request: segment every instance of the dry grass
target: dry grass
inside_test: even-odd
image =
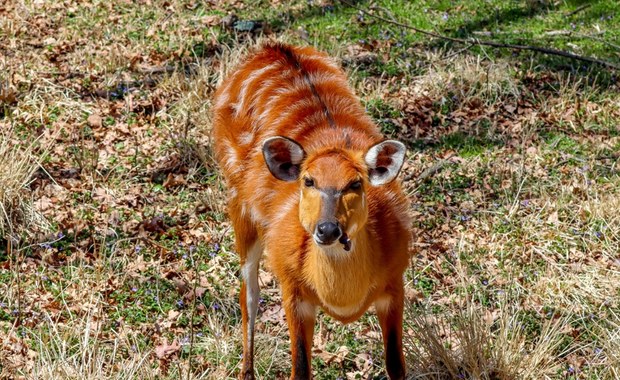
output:
[[[136,3],[92,3],[12,2],[16,7],[3,23],[6,44],[17,47],[5,63],[18,98],[0,122],[0,187],[1,235],[24,239],[13,260],[0,262],[0,378],[83,379],[233,379],[240,365],[240,313],[237,305],[239,268],[225,211],[225,190],[210,154],[210,96],[224,75],[262,39],[220,43],[227,31],[207,26],[210,18],[191,7],[199,3],[153,1],[152,10]],[[618,162],[613,153],[620,141],[609,126],[620,119],[618,98],[567,75],[522,73],[512,63],[498,59],[429,53],[419,75],[371,75],[347,66],[358,95],[375,108],[377,118],[391,122],[406,140],[412,128],[435,136],[432,145],[411,138],[412,148],[403,176],[411,196],[415,239],[412,267],[407,274],[408,313],[405,326],[408,363],[413,378],[527,379],[554,378],[614,379],[620,376],[619,295],[620,208]],[[316,379],[381,377],[384,373],[379,327],[371,312],[360,321],[344,327],[321,314],[316,327],[313,364]],[[290,369],[289,341],[277,283],[267,272],[260,271],[261,298],[257,338],[257,368],[259,379],[285,378]],[[28,234],[44,227],[47,219],[56,238],[40,245]],[[21,140],[12,124],[42,137],[36,143]],[[299,42],[296,31],[282,31],[279,40]],[[41,165],[51,176],[29,183]],[[161,357],[161,350],[175,340],[180,347]],[[349,51],[344,44],[330,54],[340,56]],[[539,82],[553,88],[536,96]],[[448,158],[445,165],[431,171],[440,158]],[[213,47],[215,51],[201,56],[197,51]]]
[[[211,153],[210,130],[210,94],[213,92],[217,76],[213,73],[212,65],[218,62],[210,62],[190,68],[192,72],[189,76],[183,72],[174,72],[162,80],[159,85],[163,92],[178,94],[178,98],[170,109],[157,115],[168,127],[172,148],[178,155],[178,165],[185,165],[195,171],[201,166],[214,172],[214,163]]]
[[[451,101],[451,97],[460,101],[470,101],[477,99],[482,101],[488,106],[504,101],[510,101],[519,98],[520,90],[514,74],[514,69],[507,61],[491,61],[481,56],[457,55],[453,52],[446,55],[453,57],[448,59],[439,55],[428,53],[427,58],[430,63],[428,72],[412,80],[414,93],[435,99],[439,99],[443,102]]]
[[[500,380],[549,378],[558,371],[559,366],[555,358],[561,339],[560,331],[566,319],[547,321],[534,341],[527,337],[522,323],[516,316],[517,310],[510,310],[510,305],[504,304],[492,315],[486,310],[472,302],[465,301],[463,309],[455,313],[432,316],[428,313],[411,316],[408,320],[409,333],[406,342],[415,379],[496,379]]]
[[[24,143],[20,141],[14,128],[9,128],[8,130],[4,130],[0,136],[0,166],[2,170],[0,174],[0,237],[15,244],[23,239],[33,239],[35,233],[45,233],[49,226],[47,221],[37,212],[33,205],[33,200],[29,193],[28,188],[34,174],[40,166],[41,155],[34,152],[36,142]]]
[[[614,313],[612,318],[609,318],[600,328],[600,338],[601,346],[594,349],[596,355],[597,363],[602,369],[602,378],[615,379],[620,377],[620,315]]]
[[[155,379],[160,378],[160,372],[148,364],[152,351],[148,350],[144,352],[139,349],[139,337],[133,333],[125,331],[122,327],[111,337],[101,338],[104,326],[101,322],[104,318],[101,297],[97,295],[92,298],[83,300],[89,309],[77,314],[73,313],[66,323],[56,323],[50,314],[44,315],[44,322],[35,330],[31,332],[31,338],[35,345],[36,353],[26,368],[22,368],[17,372],[27,376],[42,379],[129,379],[133,378],[148,379]]]

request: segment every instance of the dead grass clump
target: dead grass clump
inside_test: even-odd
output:
[[[0,237],[7,240],[19,241],[22,234],[31,234],[35,231],[44,232],[47,228],[47,222],[34,208],[27,187],[38,167],[39,157],[34,153],[33,144],[27,145],[19,141],[13,129],[11,128],[0,135],[0,184]]]
[[[605,91],[598,86],[591,84],[592,78],[560,73],[555,73],[547,76],[544,80],[552,88],[550,96],[539,96],[538,99],[541,103],[539,107],[544,113],[546,122],[559,128],[571,131],[584,130],[597,131],[615,127],[620,116],[620,101],[613,97],[601,97],[601,93]]]
[[[614,313],[610,319],[606,322],[608,326],[600,326],[600,332],[598,338],[601,346],[594,349],[595,353],[600,361],[599,366],[603,368],[604,376],[602,378],[616,379],[620,378],[620,315]]]
[[[452,315],[433,316],[429,313],[411,316],[408,333],[405,337],[405,343],[409,348],[414,378],[423,379],[496,379],[500,380],[523,379],[540,379],[546,374],[553,374],[557,369],[558,364],[555,358],[556,350],[561,342],[560,328],[565,321],[558,320],[545,323],[538,338],[533,342],[528,340],[523,323],[517,316],[516,310],[512,310],[505,306],[498,310],[496,315],[492,315],[470,301],[464,309]]]
[[[50,316],[46,316],[37,328],[30,331],[28,335],[36,348],[36,352],[31,355],[28,368],[20,368],[33,378],[42,379],[125,379],[130,378],[153,379],[161,378],[158,369],[151,365],[152,357],[152,349],[142,350],[140,344],[140,337],[119,327],[114,334],[105,334],[102,321],[102,305],[98,295],[94,295],[91,299],[87,300],[83,308],[88,311],[81,316],[73,315],[67,323],[58,323]],[[104,335],[109,337],[102,339]]]
[[[178,157],[178,165],[183,165],[194,168],[201,166],[211,171],[217,170],[212,157],[210,136],[211,124],[211,100],[213,93],[217,87],[230,71],[236,67],[245,55],[254,48],[259,45],[265,40],[261,39],[247,44],[241,44],[231,47],[221,46],[222,51],[204,61],[198,61],[187,70],[177,70],[160,82],[158,87],[164,92],[178,98],[168,112],[163,111],[158,114],[159,118],[169,125],[170,134],[172,147]]]
[[[210,100],[214,87],[215,75],[210,65],[201,65],[196,67],[193,73],[189,75],[183,72],[175,72],[160,83],[160,87],[164,93],[169,93],[179,97],[168,113],[162,112],[158,115],[169,126],[170,142],[172,150],[177,157],[177,165],[192,168],[204,167],[213,171],[214,166],[211,155],[209,129],[211,123],[210,118]]]
[[[450,60],[436,60],[429,68],[427,73],[413,80],[414,93],[426,96],[432,99],[441,99],[445,102],[462,102],[476,99],[488,106],[509,98],[517,98],[520,93],[519,86],[513,74],[513,70],[507,62],[501,61],[487,61],[478,56],[458,55]]]
[[[215,316],[209,316],[206,331],[203,338],[196,341],[196,350],[203,353],[203,366],[206,362],[206,370],[205,374],[207,379],[223,379],[235,378],[241,366],[241,341],[242,333],[239,326],[231,326],[229,321]],[[256,374],[258,379],[269,379],[276,374],[283,379],[290,370],[290,355],[287,351],[288,345],[285,338],[289,335],[286,326],[282,325],[279,329],[270,333],[258,333],[255,338],[255,358]]]

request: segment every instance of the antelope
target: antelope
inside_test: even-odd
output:
[[[273,42],[262,45],[220,84],[213,98],[213,123],[214,153],[225,179],[228,190],[228,212],[235,234],[235,246],[240,256],[241,272],[240,306],[242,315],[243,353],[240,379],[254,379],[254,329],[259,299],[258,268],[262,255],[279,282],[290,338],[292,360],[291,379],[311,379],[311,351],[317,307],[343,324],[355,321],[371,306],[375,307],[382,333],[387,371],[390,379],[405,379],[406,369],[402,346],[403,296],[403,274],[408,264],[409,225],[408,202],[396,178],[404,162],[406,150],[401,142],[384,139],[348,85],[346,75],[333,59],[311,47],[298,47]]]

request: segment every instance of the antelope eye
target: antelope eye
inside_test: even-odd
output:
[[[310,178],[304,178],[304,185],[307,187],[313,187],[314,185],[314,180]]]
[[[357,190],[361,188],[361,181],[354,181],[356,182],[352,182],[349,186],[349,189],[352,190]]]

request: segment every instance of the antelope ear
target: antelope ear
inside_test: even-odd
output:
[[[404,162],[406,149],[404,144],[395,140],[386,140],[371,147],[365,155],[365,161],[368,167],[368,172],[370,184],[374,186],[382,185],[390,182],[396,178]]]
[[[285,181],[295,181],[299,176],[301,163],[305,157],[305,153],[302,147],[295,141],[285,137],[279,136],[269,138],[264,141],[262,150],[265,161],[269,170],[275,178]]]

